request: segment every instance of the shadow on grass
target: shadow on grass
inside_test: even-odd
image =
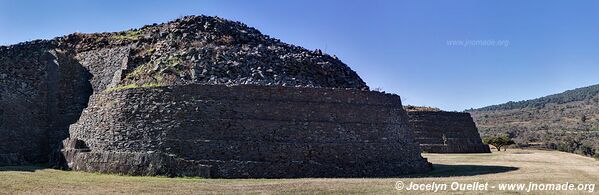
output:
[[[477,165],[456,165],[434,164],[433,169],[429,172],[422,174],[418,174],[404,175],[400,177],[416,178],[439,177],[471,176],[501,173],[518,170],[519,168],[515,167],[503,166]],[[38,170],[49,169],[48,165],[42,164],[31,164],[33,165],[11,166],[0,166],[0,172],[10,171],[25,172],[34,172]]]
[[[7,171],[29,172],[33,172],[37,170],[49,169],[48,165],[44,164],[32,164],[30,165],[11,166],[0,166],[0,172]]]
[[[420,178],[427,177],[444,177],[465,176],[472,176],[490,174],[501,173],[518,170],[519,168],[515,167],[503,166],[477,165],[453,165],[437,164],[433,164],[433,169],[429,173],[409,175],[409,177],[416,177]]]

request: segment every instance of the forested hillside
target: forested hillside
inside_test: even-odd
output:
[[[469,110],[476,122],[482,136],[501,134],[508,134],[521,146],[527,146],[534,145],[546,148],[581,154],[591,156],[599,157],[599,85],[594,85],[588,87],[580,88],[536,99],[517,102],[509,102],[504,104]]]
[[[565,92],[535,99],[516,102],[510,102],[503,104],[490,106],[478,109],[474,109],[473,111],[486,111],[503,110],[516,109],[531,108],[535,108],[539,109],[544,107],[549,104],[561,104],[579,101],[584,101],[593,100],[593,97],[596,103],[597,101],[597,94],[599,94],[599,85],[592,85],[594,86],[585,87],[572,90],[569,90]]]

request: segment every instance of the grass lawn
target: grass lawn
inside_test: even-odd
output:
[[[395,189],[396,182],[401,181],[405,184],[412,182],[422,184],[428,184],[434,182],[438,184],[445,183],[449,185],[453,182],[458,182],[463,184],[475,182],[489,182],[489,186],[495,186],[501,183],[522,183],[526,184],[530,182],[543,183],[582,183],[599,184],[599,162],[593,159],[563,152],[534,150],[525,150],[513,149],[506,152],[495,152],[491,154],[422,154],[431,162],[435,164],[435,170],[425,175],[413,175],[402,178],[381,178],[319,179],[214,179],[188,178],[138,177],[63,171],[32,166],[16,167],[0,167],[0,194],[114,194],[227,194],[234,193],[257,194],[294,194],[298,193],[309,194],[360,194],[364,193],[383,194],[396,194],[402,192],[412,194],[429,194],[429,191],[399,191]],[[592,194],[587,191],[554,191],[549,194]],[[518,193],[526,193],[523,191],[498,191],[498,189],[489,189],[495,193],[511,194]],[[480,194],[485,192],[476,191],[456,192],[452,193]],[[537,192],[535,194],[548,192]]]

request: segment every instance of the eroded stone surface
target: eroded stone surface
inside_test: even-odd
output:
[[[438,111],[408,111],[409,121],[415,133],[415,140],[420,143],[422,150],[426,152],[437,153],[490,153],[489,146],[482,143],[478,130],[472,118],[469,113]]]
[[[184,86],[132,89],[94,95],[91,103],[77,123],[71,126],[71,139],[83,140],[95,157],[67,159],[71,168],[78,170],[90,170],[85,164],[97,165],[91,170],[111,172],[117,172],[121,169],[129,170],[130,165],[112,160],[97,162],[97,159],[114,159],[114,153],[132,155],[143,153],[161,154],[189,162],[195,162],[211,167],[209,177],[239,178],[248,177],[267,177],[271,178],[294,177],[381,177],[424,172],[431,168],[420,155],[420,149],[413,139],[413,133],[408,126],[399,96],[358,90],[340,89],[252,86],[189,85]],[[123,171],[129,173],[147,175],[155,172]],[[105,154],[111,154],[105,157],[99,157]],[[169,164],[164,167],[174,167]]]

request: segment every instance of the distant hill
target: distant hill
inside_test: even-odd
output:
[[[599,93],[599,85],[593,85],[588,87],[578,88],[573,90],[569,90],[562,93],[547,96],[535,99],[516,102],[509,102],[504,104],[496,105],[485,107],[479,109],[469,110],[470,111],[482,111],[505,110],[512,109],[535,108],[539,109],[542,108],[548,104],[561,104],[579,101],[593,100],[591,99],[596,98]]]
[[[465,110],[471,114],[483,136],[498,134],[509,134],[519,145],[524,146],[536,145],[541,147],[599,157],[599,85],[593,85],[535,99],[517,102],[513,102],[476,109]]]

